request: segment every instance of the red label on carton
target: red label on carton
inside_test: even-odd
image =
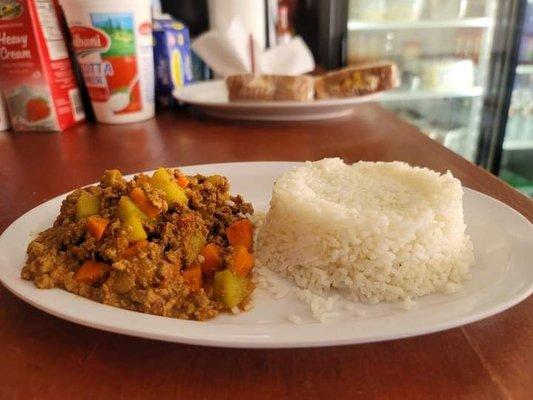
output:
[[[68,54],[59,18],[56,0],[0,0],[0,85],[4,93],[11,118],[12,125],[15,130],[63,130],[83,120],[85,116],[79,91]]]
[[[95,52],[106,52],[110,47],[111,41],[108,35],[104,32],[96,28],[81,26],[72,26],[70,29],[74,48],[77,55],[82,57],[85,55]]]

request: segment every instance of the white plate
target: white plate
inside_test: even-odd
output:
[[[352,113],[355,105],[366,102],[376,100],[381,96],[378,94],[340,99],[317,100],[308,102],[288,101],[230,102],[224,80],[215,80],[197,83],[179,88],[174,93],[174,97],[181,101],[198,107],[208,114],[220,118],[247,120],[292,121],[316,120],[343,117]]]
[[[58,289],[42,290],[35,288],[33,283],[20,279],[20,271],[24,262],[26,246],[31,235],[51,225],[59,210],[64,194],[38,206],[15,221],[0,237],[0,279],[7,288],[23,300],[45,311],[62,318],[95,328],[136,336],[175,342],[228,347],[270,348],[323,346],[369,342],[400,338],[444,330],[478,320],[500,312],[516,304],[530,295],[533,289],[533,269],[530,264],[533,257],[533,227],[523,216],[501,202],[469,189],[465,189],[464,206],[468,231],[473,240],[477,262],[472,268],[472,280],[466,283],[462,291],[453,295],[429,295],[418,300],[415,309],[404,311],[399,304],[357,305],[358,311],[366,311],[366,317],[358,317],[354,311],[340,311],[340,318],[321,324],[312,320],[309,312],[304,305],[291,297],[275,300],[264,289],[257,289],[254,294],[255,309],[238,315],[223,314],[207,322],[186,321],[143,314],[100,304]],[[223,174],[231,180],[232,192],[242,194],[259,210],[267,210],[272,183],[277,176],[298,163],[278,162],[255,162],[202,165],[182,168],[185,173]],[[299,315],[305,320],[302,326],[287,321],[287,315]]]

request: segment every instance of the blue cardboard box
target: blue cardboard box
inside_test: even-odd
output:
[[[187,28],[184,24],[173,19],[170,17],[162,16],[153,19],[154,55],[156,101],[160,106],[169,107],[176,106],[178,103],[172,95],[173,90],[193,82],[192,65],[189,33]]]

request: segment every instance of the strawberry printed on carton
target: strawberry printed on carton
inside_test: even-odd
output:
[[[36,97],[38,98],[33,98],[29,100],[26,104],[26,117],[27,121],[32,122],[36,122],[44,119],[50,116],[51,112],[50,108],[48,104],[47,100],[41,97]]]
[[[21,85],[15,90],[11,90],[6,93],[6,99],[11,117],[12,126],[17,130],[54,130],[56,125],[56,117],[55,112],[51,105],[53,104],[52,100],[46,90],[42,88],[36,88],[32,86]]]

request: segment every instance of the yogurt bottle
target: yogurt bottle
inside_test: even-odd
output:
[[[125,123],[139,121],[153,117],[155,112],[154,95],[154,72],[152,46],[151,7],[151,0],[60,0],[71,34],[73,47],[88,90],[97,121],[108,123]]]

